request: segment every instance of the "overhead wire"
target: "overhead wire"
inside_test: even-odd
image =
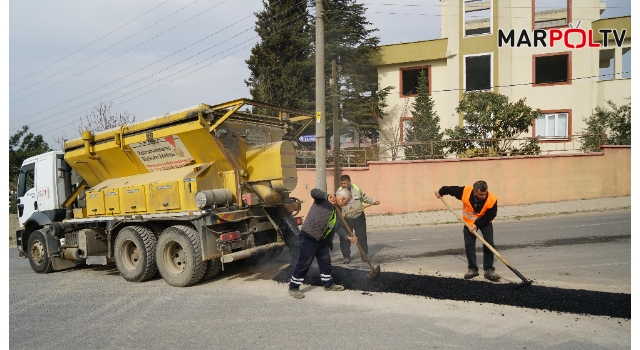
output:
[[[497,88],[517,87],[520,86],[541,85],[541,84],[533,82],[527,82],[525,83],[519,83],[500,85],[496,85],[490,86],[486,89],[478,90],[472,90],[470,91],[463,88],[456,88],[448,89],[434,90],[430,91],[431,94],[439,92],[456,92],[463,91],[467,92],[476,91],[482,91]],[[567,81],[582,80],[598,78],[620,74],[620,75],[625,74],[632,73],[629,71],[625,71],[618,73],[613,73],[593,75],[567,79]],[[400,91],[397,93],[399,94],[402,92]],[[414,95],[409,97],[415,97]],[[561,83],[566,83],[564,82],[558,82]]]
[[[234,48],[250,41],[258,37],[259,36],[255,36],[247,40],[246,40],[239,44],[206,59],[156,81],[148,84],[142,87],[115,98],[112,101],[116,100],[157,83],[186,70],[190,68],[198,65]],[[209,63],[191,72],[189,72],[172,80],[141,94],[119,103],[118,106],[139,97],[182,78],[185,76],[192,74],[208,66],[234,54],[234,53],[238,52],[251,45],[251,43],[215,61]],[[532,83],[523,83],[519,84],[497,85],[492,87],[509,87],[534,84]],[[606,75],[596,75],[594,76],[572,78],[571,80],[589,79],[591,78],[604,76]],[[458,91],[465,89],[445,89],[441,90],[432,91],[435,92]],[[63,120],[90,110],[91,109],[86,110],[75,114],[62,119]],[[71,124],[66,124],[51,130],[57,130]],[[47,126],[54,123],[49,123],[51,124],[40,125],[36,128]],[[297,18],[305,15],[304,14],[297,16]],[[116,91],[116,92],[124,89],[124,87]],[[67,111],[56,114],[58,115],[66,112]],[[161,71],[167,70],[169,68],[166,68]],[[125,87],[131,86],[130,84]],[[59,123],[59,120],[55,121]],[[156,73],[151,76],[158,74]],[[248,29],[253,29],[253,27]],[[173,65],[169,67],[176,66]],[[244,31],[240,33],[246,32]],[[140,82],[141,80],[136,82]]]
[[[196,0],[191,3],[178,10],[141,30],[126,38],[87,58],[52,75],[48,77],[30,85],[22,89],[9,94],[11,96],[30,88],[36,85],[60,74],[81,64],[104,52],[137,35],[158,24],[166,19],[191,6],[201,0]],[[222,2],[229,1],[225,0]]]
[[[165,1],[156,6],[135,18],[104,35],[84,46],[71,53],[52,63],[34,72],[29,75],[9,84],[11,86],[20,82],[48,68],[56,64],[77,53],[95,43],[112,34],[122,28],[135,21],[148,13],[161,6],[171,0],[165,0]]]
[[[123,79],[148,67],[160,62],[167,58],[172,56],[190,47],[243,21],[254,15],[251,14],[201,39],[167,56],[133,72],[119,78],[111,82],[93,90],[71,99],[48,108],[21,118],[14,119],[10,124],[38,115],[50,110],[87,95],[100,89]],[[186,61],[238,36],[255,28],[255,26],[252,26],[221,42],[207,48],[195,54],[153,73],[117,89],[105,95],[103,95],[88,102],[71,108],[49,117],[56,116],[78,108],[92,102],[96,101],[113,94],[121,90],[136,84],[171,68],[181,63]],[[297,6],[299,6],[299,3],[286,9],[282,13],[288,11]]]
[[[219,55],[243,44],[253,40],[259,37],[259,34],[253,37],[248,39],[217,54],[189,66],[162,78],[137,89],[115,98],[110,101],[116,100],[128,95],[157,83],[193,67],[201,64]],[[121,103],[127,102],[133,99],[148,93],[179,79],[202,69],[250,46],[254,43],[250,43],[231,53],[219,59],[188,73],[181,76],[164,84],[144,93],[134,97]],[[65,120],[91,110],[93,108],[89,108],[72,115],[62,118],[50,123],[37,125],[34,130],[57,123],[61,120]],[[88,102],[50,116],[47,119],[51,118],[78,108],[105,97],[107,96],[105,95]],[[291,21],[293,21],[306,16],[306,14],[302,14],[293,18]],[[111,95],[125,88],[123,87],[113,91],[106,95]],[[50,131],[59,129],[72,124],[70,122]],[[251,27],[243,32],[253,29],[255,27]],[[145,80],[141,79],[135,83]],[[285,28],[293,26],[293,24]],[[232,38],[228,38],[226,42]],[[293,6],[286,10],[293,8]],[[132,85],[130,83],[127,87]],[[216,46],[221,43],[214,45]],[[237,33],[234,37],[238,35]],[[175,64],[171,66],[172,68]]]
[[[115,105],[120,105],[124,103],[148,93],[168,84],[190,74],[194,73],[199,70],[219,61],[243,49],[243,47],[226,56],[186,74],[168,82],[151,90],[127,100]],[[631,71],[618,73],[602,74],[573,78],[568,80],[584,80],[620,74],[627,74]],[[498,85],[493,85],[484,90],[497,88],[501,88],[523,86],[529,86],[535,84],[532,82],[525,83],[521,83]],[[444,92],[458,92],[462,91],[471,92],[463,88],[454,88],[450,89],[431,90],[430,94]],[[148,86],[158,82],[176,74],[175,73],[171,75],[149,84],[143,87],[111,100],[112,101],[116,100]],[[49,131],[53,131],[72,124],[73,123],[67,123]],[[54,124],[55,122],[43,125],[39,125],[33,130],[36,130],[42,127]],[[85,112],[91,110],[91,108],[86,110],[62,119],[68,119],[68,118]],[[247,42],[256,37],[254,37],[244,42]],[[247,47],[251,45],[251,44],[244,46]],[[224,51],[231,50],[228,49]],[[186,68],[182,70],[188,69]]]
[[[458,14],[452,15],[433,14],[427,13],[402,13],[392,12],[372,11],[368,11],[369,13],[384,14],[398,15],[421,16],[446,17],[458,17]],[[465,18],[490,19],[489,18],[497,19],[495,18],[524,19],[531,19],[531,16],[492,16],[470,15],[465,15]],[[583,21],[594,20],[591,18],[580,18],[572,17],[571,20],[579,20]]]
[[[117,104],[115,106],[121,105],[127,102],[142,96],[158,89],[182,78],[198,71],[222,60],[253,45],[252,40],[257,37],[254,37],[245,41],[240,44],[249,42],[249,44],[245,45],[234,51],[191,72],[189,72],[165,83]],[[163,78],[162,78],[137,89],[115,98],[110,101],[111,102],[136,92],[159,82],[177,74],[192,67],[204,62],[204,60]],[[68,119],[71,117],[79,115],[92,109],[93,107],[62,119],[60,120]],[[205,60],[205,61],[215,57],[238,46],[236,45],[213,56]],[[73,124],[73,123],[67,123],[56,128],[50,130],[51,132]],[[41,126],[43,127],[54,124],[55,123],[50,123]],[[42,127],[39,125],[35,129]]]
[[[67,78],[30,94],[9,102],[12,103],[19,101],[43,91],[47,90],[62,83],[80,75],[95,68],[116,58],[119,57],[128,52],[143,45],[148,42],[153,40],[182,25],[207,12],[229,0],[224,0],[219,3],[215,5],[204,11],[200,12],[196,15],[158,34],[127,50],[104,61],[86,69]],[[20,91],[28,89],[26,88]]]
[[[196,72],[204,68],[220,61],[224,59],[253,45],[253,42],[240,48],[235,51],[212,62],[206,65],[184,75],[172,80],[165,83],[150,90],[114,105],[115,106],[121,105],[127,102],[140,97],[150,92],[154,91],[158,89],[182,78],[186,76]],[[167,78],[175,74],[173,74],[152,83],[148,84],[144,86],[121,96],[115,98],[110,101],[114,101],[130,94],[154,84]],[[74,124],[72,123],[67,123],[65,124],[53,129],[50,129],[50,131],[54,131]],[[77,116],[94,108],[91,108],[84,111],[77,113],[71,116]],[[52,125],[54,123],[48,124],[43,126]],[[33,129],[35,130],[39,128],[39,126]],[[213,57],[218,56],[219,55],[211,56]],[[251,41],[248,40],[244,42]],[[224,51],[231,50],[229,49]]]
[[[184,62],[190,59],[224,43],[236,37],[245,32],[249,31],[251,28],[243,31],[225,40],[214,45],[191,56],[146,76],[103,95],[102,95],[82,104],[72,107],[68,109],[49,116],[49,118],[54,117],[81,107],[94,102],[102,99],[106,97],[114,94],[120,91],[152,77],[159,74]],[[58,105],[47,109],[30,115],[26,117],[21,118],[20,120],[44,113],[45,112],[58,106]],[[252,40],[255,36],[251,38]]]
[[[436,7],[440,8],[443,6],[440,4],[409,4],[387,3],[378,4],[372,3],[362,3],[362,5],[369,6],[394,6],[417,7]],[[595,8],[599,9],[602,7],[596,6],[582,6],[572,3],[571,8]],[[522,9],[532,8],[532,6],[504,6],[502,5],[498,8],[524,8]],[[624,6],[606,6],[606,9],[615,8],[629,8]],[[561,6],[557,7],[551,6],[545,6],[542,8],[564,8]]]
[[[117,106],[146,94],[170,83],[180,79],[199,70],[230,56],[254,44],[250,43],[242,47],[233,52],[191,72],[187,73],[142,94],[133,97],[129,99],[114,105]],[[158,80],[114,98],[109,101],[112,102],[150,86],[177,74],[196,65],[195,64],[177,72],[162,78]],[[80,115],[93,109],[95,107],[92,107],[47,124],[39,125],[32,129],[35,130],[51,125],[56,124],[62,120],[68,119],[72,117]],[[54,131],[73,124],[73,122],[61,125],[58,127],[53,129],[49,129],[49,131]],[[215,57],[238,46],[237,45],[212,56],[205,61]],[[254,37],[241,43],[242,44],[250,41],[256,37]],[[95,100],[85,104],[85,105],[95,101]],[[204,62],[203,60],[197,64]]]

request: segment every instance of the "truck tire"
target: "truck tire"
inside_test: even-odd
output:
[[[212,279],[216,277],[219,273],[221,271],[222,265],[220,258],[217,258],[206,261],[206,269],[202,281],[207,281]]]
[[[156,237],[156,238],[160,236],[164,229],[166,229],[166,225],[162,223],[158,222],[147,222],[143,225],[152,231]]]
[[[207,263],[202,261],[202,252],[198,232],[191,227],[183,225],[176,225],[165,229],[159,238],[156,251],[158,270],[166,283],[172,286],[179,287],[189,286],[198,282],[202,279],[206,271]]]
[[[156,256],[156,249],[157,241],[156,237],[151,230],[143,226],[128,226],[119,232],[115,241],[114,248],[114,253],[116,265],[121,276],[128,281],[133,282],[141,282],[150,279],[157,273]]]
[[[53,268],[51,258],[48,257],[48,250],[46,244],[46,239],[43,232],[38,230],[32,232],[28,240],[28,249],[27,253],[30,264],[33,270],[37,273],[49,273],[53,271]]]

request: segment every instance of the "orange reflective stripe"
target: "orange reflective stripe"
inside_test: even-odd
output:
[[[462,198],[463,208],[463,220],[469,225],[473,225],[477,217],[470,202],[469,203],[469,198],[474,187],[469,186],[465,186],[463,190]]]

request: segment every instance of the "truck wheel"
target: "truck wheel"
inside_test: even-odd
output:
[[[200,243],[197,231],[191,227],[183,225],[176,225],[170,227],[163,231],[159,238],[156,252],[158,269],[162,277],[169,285],[179,287],[189,286],[198,282],[203,278],[207,266],[206,262],[202,262],[202,255]]]
[[[143,226],[130,226],[123,229],[118,233],[114,246],[114,255],[117,268],[122,277],[131,282],[141,282],[150,279],[157,273],[156,256],[156,247],[157,241],[156,237],[151,230]]]
[[[53,268],[51,258],[48,257],[48,252],[46,244],[46,240],[44,234],[39,230],[32,232],[29,238],[28,243],[29,248],[27,253],[30,264],[33,270],[37,273],[48,273],[53,271]]]
[[[206,261],[206,269],[202,281],[207,281],[212,279],[218,275],[221,270],[222,266],[222,264],[220,260],[220,258],[217,258]]]

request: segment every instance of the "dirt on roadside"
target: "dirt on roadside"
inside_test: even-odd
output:
[[[16,246],[16,237],[15,233],[19,228],[18,214],[9,214],[9,243],[11,247]]]

